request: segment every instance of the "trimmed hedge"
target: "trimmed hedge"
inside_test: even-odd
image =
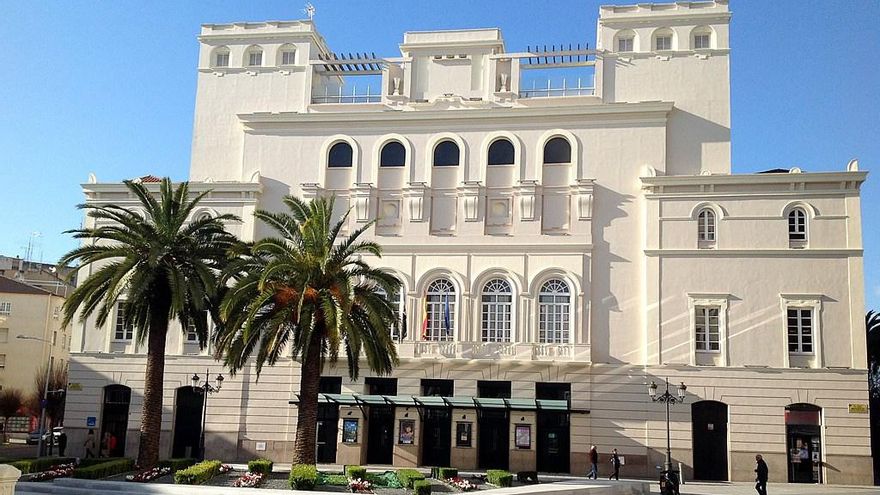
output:
[[[458,469],[449,467],[439,467],[437,469],[438,479],[443,480],[454,478],[458,476]]]
[[[322,472],[318,472],[317,476],[316,485],[339,486],[348,486],[347,476],[343,474],[331,474]]]
[[[383,473],[366,473],[366,480],[373,484],[375,486],[391,488],[403,488],[403,486],[399,480],[397,475],[392,471],[386,471]]]
[[[366,476],[367,472],[366,468],[356,465],[351,465],[346,467],[345,473],[349,478],[356,479],[366,480]]]
[[[270,460],[262,458],[258,458],[260,459],[255,459],[248,462],[248,471],[252,473],[268,474],[272,473],[274,463]]]
[[[414,495],[431,495],[431,483],[428,481],[423,479],[414,481],[413,485],[413,489]]]
[[[54,466],[62,464],[67,464],[75,462],[75,458],[69,457],[43,457],[45,458],[23,459],[9,463],[14,467],[20,470],[24,474],[30,474],[46,470]]]
[[[193,465],[187,468],[175,472],[174,477],[174,484],[199,485],[209,480],[218,474],[222,463],[218,460],[208,460]]]
[[[173,458],[160,461],[159,467],[167,467],[171,468],[172,472],[176,472],[180,470],[185,469],[196,464],[197,460],[192,458]]]
[[[505,470],[487,470],[487,478],[488,482],[494,485],[501,487],[508,487],[512,486],[513,476],[511,473]]]
[[[122,473],[130,471],[134,469],[134,459],[121,458],[104,462],[93,464],[83,467],[79,467],[74,470],[72,477],[82,479],[100,479],[116,475]]]
[[[297,464],[292,466],[289,477],[289,484],[292,489],[301,490],[313,490],[317,482],[318,473],[315,465],[305,464]]]
[[[425,477],[422,473],[415,469],[397,469],[397,475],[398,479],[404,488],[413,489],[415,481],[425,480]]]

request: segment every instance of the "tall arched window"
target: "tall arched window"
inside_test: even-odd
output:
[[[543,161],[545,164],[564,163],[571,163],[571,146],[568,140],[562,137],[554,137],[548,141],[544,146],[543,155]]]
[[[353,159],[353,151],[351,145],[348,143],[343,141],[335,144],[331,147],[328,153],[328,167],[351,167]]]
[[[568,343],[570,339],[570,290],[568,284],[560,279],[551,279],[544,283],[539,292],[539,343]]]
[[[481,325],[483,342],[510,342],[512,331],[512,304],[513,296],[510,284],[504,279],[493,279],[486,283],[483,288],[481,298]]]
[[[398,322],[398,326],[396,329],[392,328],[391,331],[392,338],[399,340],[406,336],[406,329],[402,327],[406,324],[404,316],[405,312],[405,307],[404,296],[402,286],[389,295],[385,289],[378,285],[375,292],[385,298],[394,309]]]
[[[432,341],[445,341],[452,340],[454,336],[455,314],[455,287],[448,279],[437,279],[428,286],[425,305],[426,312],[422,327],[422,339]]]
[[[458,166],[460,159],[460,151],[458,146],[454,141],[448,140],[444,140],[435,146],[433,156],[433,166]]]
[[[488,150],[488,165],[507,165],[514,164],[515,156],[515,150],[513,144],[507,139],[501,138],[491,143]]]
[[[245,57],[244,61],[246,66],[251,67],[259,67],[263,65],[263,51],[261,47],[257,46],[251,46],[246,50]]]
[[[405,165],[406,154],[406,150],[402,143],[395,141],[390,141],[383,146],[380,153],[380,167],[401,167]]]
[[[790,244],[793,247],[801,247],[807,242],[807,215],[803,208],[798,207],[791,210],[788,215],[788,232]]]
[[[698,215],[698,243],[703,247],[708,247],[716,242],[716,217],[714,212],[709,208],[703,208]]]
[[[230,52],[229,48],[225,46],[222,46],[215,49],[212,55],[211,66],[217,68],[224,68],[229,66],[229,62]]]

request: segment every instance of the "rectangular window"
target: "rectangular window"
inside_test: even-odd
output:
[[[0,354],[0,369],[2,369],[6,367],[6,354]]]
[[[295,63],[295,52],[293,51],[285,51],[283,52],[282,53],[282,65],[294,65]]]
[[[716,352],[720,351],[720,306],[697,306],[695,309],[695,328],[696,350],[706,352]]]
[[[11,302],[0,302],[0,315],[4,316],[8,316],[11,315]]]
[[[117,304],[116,316],[115,331],[114,339],[120,341],[133,340],[133,326],[130,324],[126,325],[125,320],[126,303],[122,302]]]
[[[789,353],[795,353],[808,354],[813,352],[813,310],[810,308],[787,308],[787,326]]]
[[[620,38],[618,41],[618,52],[630,52],[634,51],[634,38]]]
[[[8,342],[8,338],[9,330],[8,328],[0,328],[0,343],[6,343]]]
[[[661,50],[671,50],[672,38],[669,36],[660,36],[656,38],[656,50],[660,51]]]
[[[186,335],[186,339],[185,339],[187,343],[193,343],[198,342],[198,336],[195,325],[191,321],[187,327]]]
[[[700,34],[694,36],[694,49],[710,49],[710,34]]]
[[[249,54],[249,66],[261,66],[262,64],[262,52],[253,52]]]
[[[57,338],[58,334],[57,331],[54,331],[53,333],[52,344],[53,346],[57,345]]]
[[[229,63],[229,53],[220,53],[216,55],[216,67],[228,67]]]

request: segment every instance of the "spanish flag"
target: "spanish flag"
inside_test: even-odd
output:
[[[421,332],[422,340],[429,340],[428,327],[428,298],[427,293],[423,297],[423,319]]]

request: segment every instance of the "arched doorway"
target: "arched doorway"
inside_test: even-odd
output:
[[[798,403],[787,406],[785,410],[786,438],[788,466],[788,482],[793,483],[822,483],[821,468],[822,451],[821,428],[821,408],[812,404]]]
[[[172,458],[200,458],[199,446],[201,433],[202,416],[204,396],[191,386],[184,386],[176,389],[175,412],[172,451]]]
[[[107,432],[115,438],[114,447],[109,450],[109,457],[123,457],[125,452],[126,435],[128,424],[131,389],[123,385],[107,385],[104,389],[101,430],[98,437],[99,444]]]
[[[692,404],[692,431],[694,480],[728,481],[728,406],[722,402],[714,401],[700,401]]]

